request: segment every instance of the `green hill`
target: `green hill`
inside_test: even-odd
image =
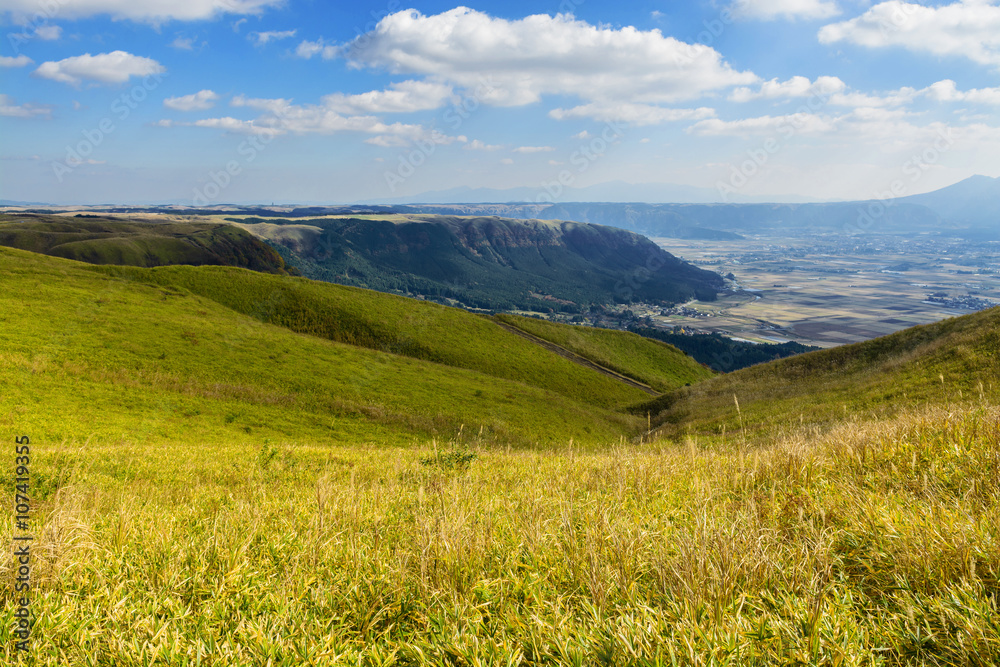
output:
[[[129,439],[140,434],[176,439],[285,438],[347,442],[407,442],[412,439],[484,429],[486,439],[525,444],[562,441],[597,442],[637,432],[639,421],[616,410],[645,397],[641,391],[561,358],[506,331],[489,320],[463,311],[373,292],[226,267],[97,267],[0,247],[0,268],[4,289],[0,296],[1,342],[6,407],[21,406],[20,422],[57,438],[95,434],[103,438]]]
[[[765,364],[677,389],[659,404],[669,437],[640,443],[623,439],[643,431],[647,419],[619,411],[646,394],[536,346],[484,316],[367,291],[226,267],[108,268],[0,247],[0,434],[11,456],[0,474],[0,504],[11,509],[30,496],[32,645],[28,656],[14,648],[22,594],[14,588],[20,562],[9,548],[0,561],[0,663],[40,665],[407,665],[783,665],[996,665],[1000,659],[997,601],[1000,592],[1000,441],[997,381],[1000,309],[958,318],[874,341]],[[676,357],[670,348],[622,336],[530,323],[542,334],[653,381],[680,382],[657,366]],[[27,491],[15,486],[14,437],[30,436]],[[0,535],[9,545],[25,532],[8,520]]]
[[[96,264],[128,265],[145,267],[177,264],[196,265],[231,265],[272,273],[285,273],[284,262],[275,250],[252,235],[230,225],[212,223],[130,222],[91,215],[72,217],[23,214],[0,214],[0,245]]]
[[[826,350],[812,352],[718,376],[693,386],[675,390],[636,408],[637,412],[653,411],[666,434],[733,432],[744,428],[752,434],[773,434],[793,422],[830,423],[845,419],[890,416],[906,406],[995,397],[1000,389],[1000,307],[913,328],[876,339]]]
[[[671,345],[637,335],[633,333],[606,329],[568,325],[549,321],[506,314],[497,314],[496,319],[565,348],[598,364],[641,382],[658,391],[667,391],[711,377],[714,373]]]
[[[696,297],[711,301],[723,286],[722,277],[679,260],[643,236],[617,228],[565,221],[515,220],[502,218],[423,215],[393,215],[373,219],[356,217],[301,220],[226,218],[247,230],[271,240],[287,262],[309,278],[379,290],[452,299],[467,307],[500,310],[520,309],[577,312],[591,305],[635,300],[674,303]],[[295,233],[281,233],[281,225],[293,226]]]

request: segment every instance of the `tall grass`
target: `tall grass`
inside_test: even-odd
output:
[[[582,453],[569,446],[543,451],[511,451],[468,440],[468,466],[434,466],[433,447],[362,449],[288,440],[256,446],[234,442],[200,447],[166,441],[132,444],[68,441],[48,448],[37,471],[48,483],[39,514],[34,664],[391,665],[992,665],[1000,661],[1000,408],[982,403],[903,412],[891,420],[841,423],[817,435],[808,425],[764,446],[744,447],[738,433],[709,447],[695,439]],[[12,662],[11,557],[3,556],[0,637],[6,661]]]

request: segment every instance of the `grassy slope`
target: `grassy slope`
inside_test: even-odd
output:
[[[802,355],[740,370],[654,399],[639,410],[663,410],[657,420],[667,423],[665,432],[717,432],[723,428],[732,431],[745,426],[748,432],[767,434],[799,417],[811,423],[830,422],[859,414],[890,415],[904,405],[984,396],[995,397],[1000,389],[1000,308],[996,308],[905,330],[878,339]],[[736,410],[734,394],[739,401],[740,413]]]
[[[714,373],[671,345],[626,332],[568,325],[548,321],[505,314],[495,316],[499,320],[568,349],[598,364],[644,383],[659,391],[667,391],[711,377]]]
[[[244,314],[306,334],[463,368],[549,390],[583,403],[612,409],[646,398],[641,391],[573,363],[503,329],[488,319],[462,310],[363,289],[287,277],[271,276],[223,267],[163,267],[147,270],[125,267],[99,267],[100,272],[188,290]]]
[[[703,438],[582,452],[564,446],[530,451],[485,446],[465,472],[421,464],[430,448],[410,445],[413,431],[386,418],[308,410],[297,401],[378,399],[386,387],[399,387],[401,410],[425,410],[447,391],[506,386],[502,380],[290,333],[164,285],[124,282],[70,263],[0,248],[0,437],[32,435],[33,571],[33,665],[116,664],[419,665],[834,665],[856,667],[920,664],[984,667],[1000,663],[1000,413],[994,384],[941,408],[906,408],[915,399],[946,403],[957,396],[958,374],[996,368],[996,312],[961,318],[846,351],[844,358],[818,356],[801,373],[861,382],[857,402],[871,401],[876,383],[859,370],[869,363],[890,382],[910,381],[908,401],[897,396],[893,418],[836,420],[836,407],[808,410],[802,429],[794,412],[783,415],[790,434],[745,447],[735,432],[706,446]],[[9,629],[15,626],[14,559],[9,549],[0,558],[0,663],[17,664]],[[763,393],[789,383],[791,359],[750,370]],[[541,406],[548,421],[558,420],[565,399],[545,392]],[[9,467],[1,472],[0,505],[14,505]],[[808,399],[801,388],[788,388],[775,409]],[[464,393],[470,412],[491,409]],[[813,418],[827,425],[822,435],[811,431]],[[763,412],[765,395],[751,402]],[[12,538],[6,521],[0,540]]]
[[[284,273],[284,263],[275,250],[248,233],[230,225],[198,223],[135,223],[112,218],[100,219],[18,214],[14,215],[0,215],[0,245],[96,264],[118,264],[140,266],[156,266],[176,264],[201,265],[232,265],[273,273]]]
[[[630,418],[542,389],[477,372],[342,344],[289,331],[219,306],[217,302],[162,284],[114,278],[94,267],[0,247],[0,370],[4,392],[0,412],[11,428],[28,428],[53,440],[89,437],[118,440],[261,442],[264,438],[314,441],[402,443],[433,434],[454,434],[462,424],[473,433],[483,426],[487,437],[518,443],[576,440],[588,442],[613,440],[635,425]],[[176,267],[177,274],[231,277],[230,286],[245,287],[234,276],[293,282],[291,278],[204,267]],[[135,269],[136,276],[164,275],[164,271]],[[623,399],[640,392],[626,388]],[[599,386],[606,379],[593,372]]]

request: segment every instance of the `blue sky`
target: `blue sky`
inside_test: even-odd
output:
[[[400,197],[456,187],[523,188],[571,200],[572,189],[610,182],[675,184],[713,190],[722,201],[744,197],[848,199],[930,191],[975,174],[1000,175],[1000,0],[907,3],[854,0],[758,0],[614,3],[591,0],[495,3],[389,2],[343,5],[295,0],[0,0],[4,38],[0,47],[0,198],[57,203],[169,202],[194,204],[343,202]]]

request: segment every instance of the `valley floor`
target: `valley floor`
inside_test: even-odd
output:
[[[686,241],[674,239],[655,239],[662,248],[700,267],[735,276],[743,293],[724,296],[715,302],[690,304],[661,315],[659,310],[646,312],[661,326],[680,326],[695,332],[713,331],[761,342],[783,342],[791,340],[805,344],[829,347],[874,338],[916,325],[934,322],[1000,304],[1000,243],[971,241],[924,235],[900,236],[877,234],[849,236],[838,234],[814,235],[801,233],[787,236],[759,235],[735,241]]]

